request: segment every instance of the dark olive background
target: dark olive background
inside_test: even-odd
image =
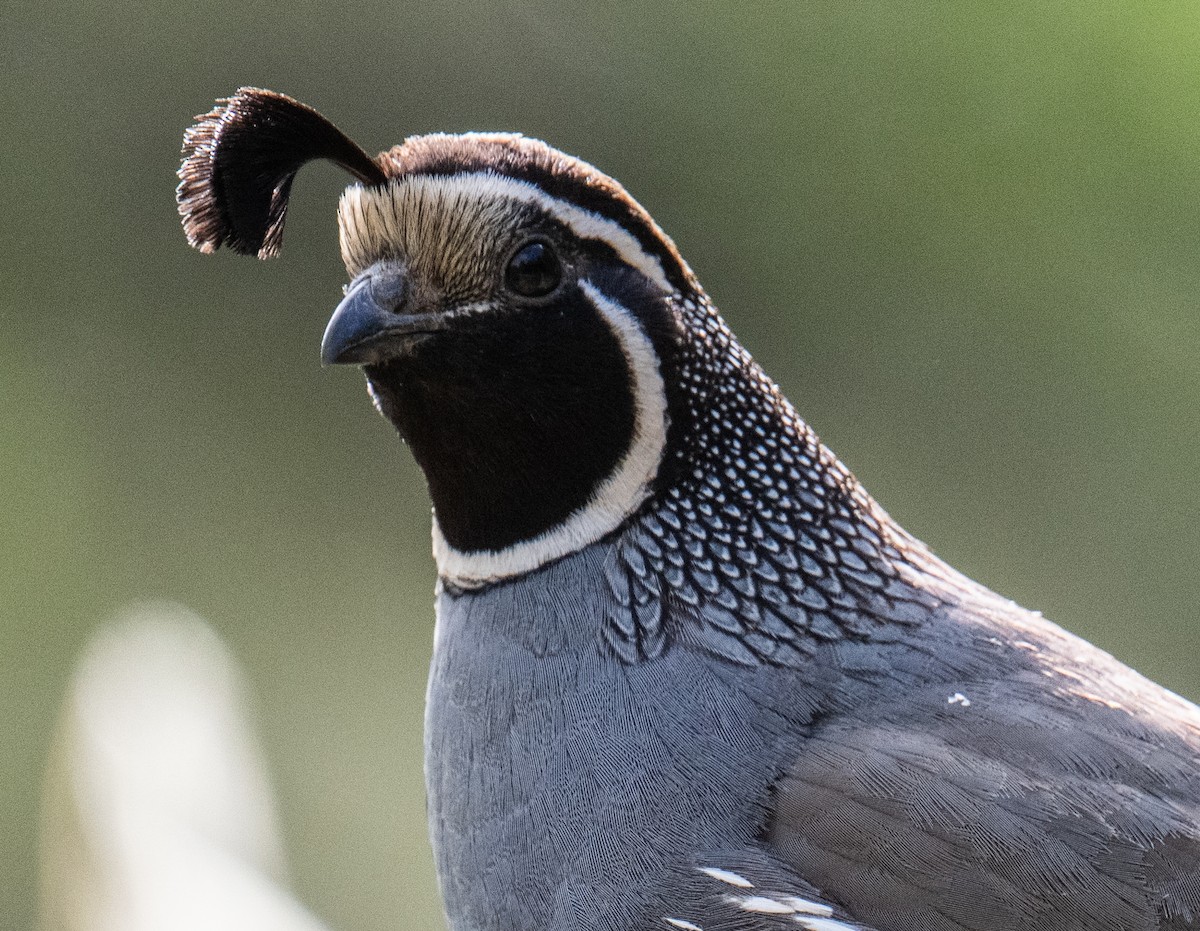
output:
[[[277,783],[296,885],[304,900],[337,929],[439,926],[423,813],[420,724],[433,612],[428,510],[420,475],[391,431],[370,409],[358,372],[319,368],[318,339],[343,282],[332,209],[345,179],[329,165],[310,168],[298,180],[282,258],[271,263],[189,251],[179,230],[172,193],[181,132],[192,117],[241,84],[269,85],[317,106],[371,151],[431,130],[514,129],[540,136],[618,176],[674,237],[741,337],[817,429],[894,515],[958,567],[1100,644],[1164,684],[1196,698],[1200,432],[1200,21],[1188,4],[877,2],[734,4],[638,2],[586,9],[551,3],[277,4],[273,2],[54,4],[8,1],[0,10],[0,705],[0,920],[15,930],[33,921],[38,778],[70,665],[93,627],[132,598],[170,597],[210,618],[247,666]]]

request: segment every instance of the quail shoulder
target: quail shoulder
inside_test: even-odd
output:
[[[617,182],[585,163],[518,134],[416,136],[372,159],[318,113],[282,95],[246,87],[201,118],[186,135],[178,201],[190,243],[268,257],[278,252],[292,177],[307,160],[330,158],[355,176],[338,205],[341,252],[351,281],[324,334],[322,360],[362,366],[375,405],[402,435],[428,479],[439,582],[425,743],[430,831],[449,923],[457,931],[559,929],[717,931],[974,931],[1191,929],[1200,919],[1200,711],[1092,646],[958,574],[896,524],[812,432],[732,334],[669,238]]]

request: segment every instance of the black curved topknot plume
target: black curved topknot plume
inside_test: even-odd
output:
[[[333,124],[315,110],[281,93],[245,86],[197,120],[185,133],[177,192],[178,205],[189,244],[207,254],[226,244],[237,253],[269,258],[278,254],[292,181],[300,167],[314,159],[329,159],[366,184],[384,184],[387,175],[368,155]]]

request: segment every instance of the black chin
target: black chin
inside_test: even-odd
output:
[[[465,552],[500,550],[554,528],[587,503],[600,483],[616,469],[631,445],[635,421],[632,377],[618,339],[576,286],[550,307],[504,311],[463,319],[452,328],[407,346],[403,354],[364,368],[381,410],[398,428],[425,473],[441,532],[451,546]]]

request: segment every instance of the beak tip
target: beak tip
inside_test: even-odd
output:
[[[324,368],[339,364],[340,360],[340,353],[337,352],[328,340],[323,340],[320,351],[320,364]]]
[[[320,363],[323,368],[347,363],[351,361],[348,357],[350,353],[347,346],[339,341],[330,338],[328,332],[322,341],[320,351]]]
[[[321,345],[320,358],[322,366],[353,364],[363,361],[360,344],[387,326],[388,314],[373,301],[368,280],[351,288],[335,310],[324,332]]]

